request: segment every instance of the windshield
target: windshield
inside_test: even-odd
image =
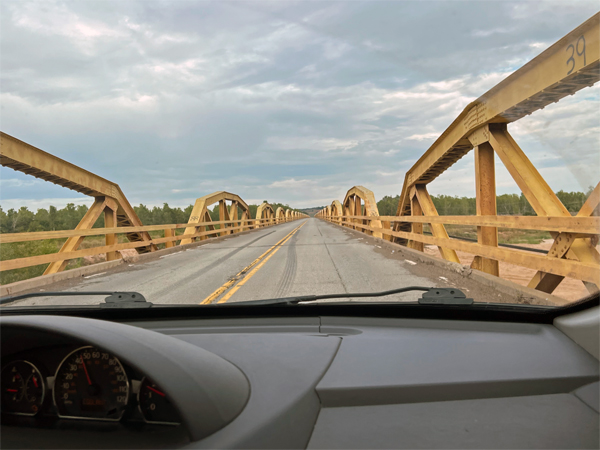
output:
[[[380,2],[344,1],[300,2],[178,2],[104,1],[44,3],[9,1],[1,2],[1,92],[0,298],[47,291],[48,295],[3,302],[0,307],[103,304],[105,297],[84,295],[87,291],[136,292],[153,304],[216,305],[285,297],[349,294],[320,301],[416,302],[424,292],[399,292],[383,297],[350,298],[351,293],[373,293],[413,286],[457,289],[476,302],[563,307],[600,289],[600,107],[600,16],[597,2]],[[82,295],[58,296],[58,292],[78,292]]]

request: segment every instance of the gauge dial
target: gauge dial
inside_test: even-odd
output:
[[[112,354],[91,346],[80,348],[72,352],[63,360],[56,373],[54,388],[54,401],[60,417],[116,421],[120,419],[128,402],[129,390],[129,384],[127,376],[119,360]]]
[[[142,381],[138,395],[139,408],[146,422],[151,423],[174,425],[179,425],[178,413],[166,394],[164,393],[162,389],[146,376]]]
[[[29,362],[20,360],[12,362],[8,364],[2,369],[0,377],[1,381],[1,406],[2,412],[7,413],[32,416],[37,414],[43,402],[45,393],[45,387],[42,376],[37,368]]]

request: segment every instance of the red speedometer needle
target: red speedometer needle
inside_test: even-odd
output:
[[[85,362],[83,358],[83,355],[80,356],[81,359],[85,374],[89,385],[93,385],[92,384],[86,365]]]
[[[156,389],[151,386],[148,385],[147,388],[159,395],[165,397],[166,395],[162,392]]]
[[[33,376],[32,379],[35,386],[37,389],[39,386],[37,380],[35,376]]]
[[[19,391],[16,389],[7,389],[7,392],[11,392],[15,393]]]

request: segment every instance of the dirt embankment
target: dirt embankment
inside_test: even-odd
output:
[[[133,262],[138,260],[139,258],[137,251],[134,249],[126,249],[117,251],[126,262]],[[83,265],[86,266],[106,261],[106,254],[98,254],[97,255],[87,256],[83,258],[84,262]]]
[[[535,270],[503,262],[500,262],[499,268],[501,277],[523,286],[527,286],[529,282],[536,272]],[[589,294],[587,290],[581,281],[566,277],[552,294],[570,301],[575,301]],[[520,246],[545,250],[549,250],[553,242],[553,239],[545,239],[539,244],[519,244]],[[473,254],[457,251],[457,255],[462,265],[470,265],[474,258]],[[440,257],[437,246],[425,245],[425,253],[433,256]]]

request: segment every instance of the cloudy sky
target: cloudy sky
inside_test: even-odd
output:
[[[598,1],[533,2],[287,1],[124,1],[33,2],[4,0],[0,3],[1,47],[1,130],[119,184],[132,204],[186,206],[202,195],[225,189],[254,204],[266,199],[299,207],[323,205],[342,198],[351,186],[361,184],[374,190],[376,198],[400,194],[405,172],[469,103],[598,11]],[[600,89],[597,84],[510,126],[509,130],[554,190],[584,190],[598,182],[600,145]],[[52,204],[61,207],[70,202],[91,204],[88,197],[1,167],[0,204],[4,209],[26,205],[32,210]],[[474,195],[473,152],[429,186],[431,194]],[[498,162],[498,193],[519,193],[518,188]]]

